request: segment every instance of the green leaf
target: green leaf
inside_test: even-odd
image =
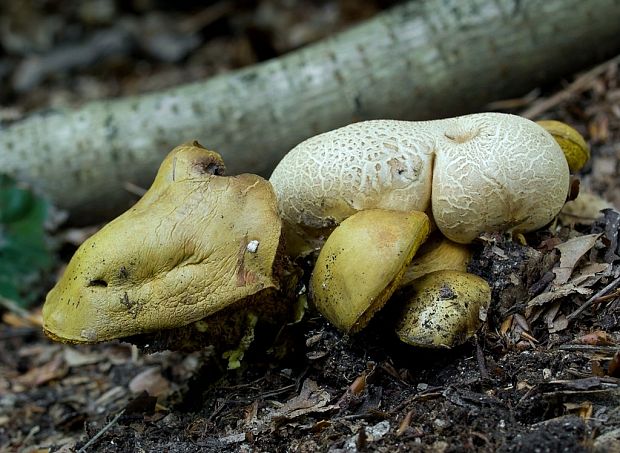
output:
[[[37,196],[27,189],[20,186],[8,176],[0,175],[0,296],[11,300],[24,307],[36,301],[40,294],[43,286],[40,282],[45,273],[51,270],[53,263],[53,257],[48,242],[44,224],[49,212],[49,205],[45,200]]]

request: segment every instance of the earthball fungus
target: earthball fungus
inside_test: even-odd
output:
[[[48,336],[56,340],[71,343],[91,343],[181,327],[216,314],[236,303],[251,297],[262,291],[279,287],[277,263],[281,237],[281,220],[278,214],[275,195],[270,184],[259,176],[248,174],[229,177],[223,176],[224,165],[219,155],[193,143],[175,148],[163,162],[152,186],[136,205],[84,242],[73,257],[60,280],[48,295],[43,310],[43,327]]]
[[[274,170],[270,180],[275,189],[281,214],[288,228],[299,235],[325,234],[355,212],[373,208],[407,211],[431,211],[434,222],[444,235],[455,242],[468,243],[484,232],[505,231],[520,233],[540,229],[555,217],[565,202],[569,187],[569,167],[562,148],[545,127],[519,116],[497,113],[482,113],[440,120],[416,122],[379,120],[355,123],[308,139],[289,152]]]
[[[311,295],[317,307],[334,325],[347,332],[358,331],[384,303],[398,281],[405,275],[404,283],[413,284],[414,292],[398,329],[400,338],[412,344],[436,347],[460,343],[478,329],[478,311],[490,303],[489,283],[465,272],[471,255],[466,246],[484,232],[510,232],[518,234],[533,231],[546,225],[560,212],[569,192],[569,171],[581,168],[589,156],[587,144],[575,130],[559,122],[536,123],[518,116],[496,113],[483,113],[447,119],[421,122],[378,120],[355,123],[308,139],[289,152],[275,169],[270,179],[277,195],[279,208],[288,236],[296,239],[288,249],[294,255],[305,255],[322,246],[311,281]],[[377,240],[390,227],[382,220],[367,221],[351,231],[352,220],[368,210],[380,212],[428,213],[444,239],[436,238],[436,245],[427,247],[422,257],[405,272],[404,263],[389,255],[389,247],[378,253],[382,243]],[[371,271],[374,275],[367,289],[365,280]],[[381,290],[375,289],[375,279],[381,281]],[[378,279],[385,268],[388,276]],[[419,235],[408,238],[415,243]]]

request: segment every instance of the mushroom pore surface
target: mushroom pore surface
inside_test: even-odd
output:
[[[443,234],[455,242],[468,243],[484,231],[530,231],[544,226],[559,212],[566,198],[569,182],[568,164],[560,146],[544,128],[531,121],[518,116],[498,113],[482,113],[441,120],[418,122],[378,120],[357,123],[313,137],[301,143],[286,155],[275,169],[270,179],[276,193],[282,218],[289,226],[318,229],[335,226],[357,211],[374,208],[408,211],[427,211],[432,202],[433,219]]]

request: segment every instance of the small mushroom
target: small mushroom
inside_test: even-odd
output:
[[[83,243],[70,262],[60,280],[48,295],[43,310],[43,324],[46,334],[56,340],[72,343],[92,343],[181,327],[220,313],[227,308],[262,291],[279,285],[276,257],[281,237],[281,221],[278,214],[275,195],[269,183],[259,176],[247,174],[230,177],[221,176],[224,166],[220,156],[194,143],[175,148],[163,162],[152,186],[137,204]],[[241,325],[236,331],[244,332]]]
[[[419,250],[406,270],[401,281],[401,286],[406,286],[418,279],[430,273],[440,270],[457,270],[466,273],[469,262],[471,261],[472,253],[468,245],[453,242],[439,234],[433,234],[429,240],[425,242]]]
[[[355,123],[308,139],[289,152],[277,166],[270,178],[277,195],[279,208],[288,230],[298,237],[327,236],[333,228],[355,212],[374,208],[410,211],[428,211],[432,204],[433,219],[442,233],[454,242],[469,243],[483,232],[508,231],[518,233],[536,230],[550,222],[563,207],[569,188],[569,167],[561,147],[545,128],[527,119],[513,115],[494,113],[483,113],[447,119],[422,122],[379,120]],[[296,252],[303,253],[305,247],[298,246]]]
[[[576,172],[582,169],[590,157],[590,153],[589,146],[579,132],[565,123],[554,120],[542,120],[536,122],[550,133],[560,146],[564,153],[571,172]]]
[[[310,295],[318,310],[336,327],[348,333],[354,333],[365,327],[375,312],[381,309],[397,287],[406,267],[419,247],[426,239],[430,230],[430,222],[424,213],[375,209],[362,211],[349,217],[329,236],[318,257],[310,280]]]
[[[436,348],[448,348],[461,344],[473,335],[478,329],[482,323],[481,314],[485,313],[491,301],[491,291],[487,282],[478,276],[464,272],[451,270],[444,270],[431,273],[415,281],[411,287],[411,291],[396,330],[399,337],[403,342],[414,346]]]

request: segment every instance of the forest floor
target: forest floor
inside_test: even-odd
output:
[[[616,210],[620,205],[620,57],[517,99],[499,101],[488,108],[532,117],[560,119],[576,127],[591,145],[593,158],[579,175],[581,195],[550,229],[526,235],[527,246],[491,234],[476,243],[471,271],[488,279],[494,294],[485,325],[475,338],[454,350],[426,351],[402,345],[385,326],[389,313],[379,315],[361,335],[350,337],[341,334],[310,309],[290,330],[286,348],[276,351],[258,343],[248,351],[239,369],[230,372],[209,349],[193,353],[163,352],[147,355],[124,342],[79,347],[53,343],[44,337],[37,322],[37,308],[26,318],[5,310],[0,325],[0,451],[17,452],[70,451],[156,451],[179,452],[212,451],[343,451],[476,451],[495,452],[620,451],[620,215]],[[140,6],[159,2],[131,1],[133,11],[122,10],[112,2],[81,2],[100,7],[85,11],[74,1],[56,11],[56,23],[33,8],[29,13],[43,30],[37,35],[14,27],[0,30],[4,49],[12,48],[12,56],[0,58],[0,77],[7,81],[0,90],[0,119],[18,117],[36,109],[77,104],[93,98],[132,94],[201,78],[278,55],[372,15],[389,2],[368,2],[367,9],[357,10],[345,2],[326,2],[321,9],[300,11],[273,1],[255,2],[222,1],[194,16],[189,9],[157,14],[140,11]],[[132,18],[134,28],[173,21],[183,29],[201,30],[199,42],[185,42],[182,32],[148,36],[167,42],[179,55],[158,55],[154,43],[136,42],[101,57],[99,62],[72,63],[53,74],[35,61],[27,65],[31,47],[59,59],[63,54],[53,45],[60,29],[81,33],[97,48],[95,30],[116,30],[118,18]],[[58,236],[84,238],[91,230],[57,231]],[[61,250],[66,259],[75,248],[68,243]],[[554,271],[560,266],[569,272],[562,278]],[[63,7],[49,1],[48,8]]]

